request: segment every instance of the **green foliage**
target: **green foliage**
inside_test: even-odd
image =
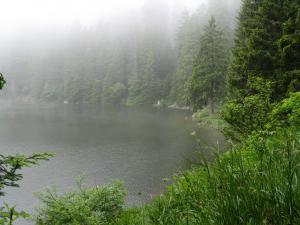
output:
[[[0,90],[3,88],[6,82],[2,74],[0,72]]]
[[[10,207],[5,203],[4,202],[4,207],[1,207],[0,210],[0,225],[12,225],[16,220],[20,218],[27,219],[31,216],[30,215],[23,211],[21,212],[17,212],[15,209],[16,206]]]
[[[214,20],[213,16],[209,22],[208,26],[205,27],[204,32],[200,40],[200,49],[194,66],[193,73],[187,84],[188,98],[189,102],[193,105],[194,110],[202,109],[201,108],[209,103],[211,108],[212,113],[214,113],[215,104],[221,100],[224,96],[227,65],[228,59],[228,55],[225,48],[224,42],[224,38],[222,33],[217,27],[215,19]]]
[[[0,176],[0,196],[2,196],[5,194],[1,191],[4,187],[8,186],[13,187],[19,187],[19,186],[18,182],[23,178],[22,174],[19,174],[18,171],[25,167],[29,167],[33,165],[37,165],[39,161],[44,160],[48,160],[50,156],[51,158],[54,154],[46,153],[36,153],[30,156],[24,156],[26,155],[19,154],[12,156],[5,156],[1,154],[0,155],[0,169],[1,167]]]
[[[290,92],[295,92],[300,90],[299,80],[300,58],[299,49],[300,41],[299,37],[300,33],[298,24],[300,1],[284,1],[268,0],[258,1],[244,0],[239,19],[239,26],[236,33],[236,37],[235,46],[232,51],[232,61],[228,81],[229,85],[230,99],[223,113],[223,118],[232,126],[227,129],[227,133],[233,139],[238,139],[237,136],[246,136],[253,131],[263,128],[269,121],[268,115],[272,110],[272,106],[288,96]]]
[[[244,98],[240,98],[232,100],[227,102],[222,112],[222,117],[230,126],[226,127],[224,131],[228,138],[230,138],[235,141],[241,140],[244,137],[246,137],[254,131],[262,130],[266,124],[269,120],[269,113],[272,107],[270,96],[270,83],[266,81],[261,78],[254,78],[249,80],[247,85],[251,90],[253,94]]]
[[[129,208],[125,209],[122,212],[110,225],[146,225],[150,224],[148,213],[148,208],[146,205],[145,207],[133,208]]]
[[[176,42],[177,46],[177,62],[176,71],[174,76],[171,81],[170,100],[180,105],[186,105],[187,103],[186,95],[185,84],[191,75],[193,70],[194,61],[197,55],[199,44],[200,31],[202,28],[202,24],[199,24],[199,20],[203,24],[203,18],[199,18],[199,12],[189,16],[187,12],[183,16],[181,24],[178,29]]]
[[[90,225],[98,225],[102,224],[105,225],[112,223],[113,225],[115,219],[122,211],[124,200],[126,193],[120,182],[116,182],[102,187],[84,188],[80,182],[79,185],[78,191],[59,195],[56,190],[47,190],[44,192],[38,194],[39,198],[44,205],[38,210],[38,214],[35,219],[37,225],[83,225],[81,224]]]
[[[139,70],[139,75],[135,79],[131,79],[129,83],[129,93],[127,101],[127,105],[131,106],[134,105],[151,105],[155,103],[159,100],[163,98],[164,94],[164,89],[165,83],[163,79],[161,79],[155,69],[155,59],[153,51],[149,50],[144,50],[140,56],[139,63],[140,63]]]
[[[26,156],[22,154],[7,156],[0,154],[0,196],[4,196],[5,193],[2,190],[6,187],[19,187],[19,181],[21,181],[23,177],[22,174],[18,173],[22,168],[30,167],[33,165],[38,165],[39,161],[47,160],[54,155],[50,153],[35,153],[30,156]],[[19,218],[28,218],[29,216],[26,212],[19,212],[15,210],[16,206],[10,207],[4,202],[4,207],[0,207],[0,225],[11,225]],[[0,72],[0,90],[3,88],[6,82],[2,74]]]
[[[204,107],[204,108],[198,111],[193,114],[193,119],[197,121],[200,124],[206,126],[210,126],[216,129],[220,130],[224,128],[226,124],[225,122],[220,116],[219,109],[220,111],[220,105],[217,105],[216,108],[216,112],[218,113],[212,114],[209,108],[208,107]]]
[[[168,99],[170,103],[182,106],[187,106],[185,83],[192,74],[194,62],[199,49],[199,38],[204,26],[212,15],[216,18],[226,37],[232,42],[232,37],[239,0],[211,0],[201,6],[193,12],[187,10],[180,22],[180,17],[184,12],[181,4],[172,6],[164,0],[158,1],[148,1],[144,1],[141,13],[133,14],[129,17],[121,15],[114,21],[107,23],[100,23],[96,26],[83,27],[78,23],[74,23],[68,32],[54,34],[47,37],[41,37],[39,43],[28,37],[28,49],[19,48],[23,39],[17,39],[11,47],[14,54],[8,54],[3,50],[0,55],[4,58],[3,64],[10,75],[12,84],[6,93],[11,97],[16,97],[21,99],[74,104],[89,103],[98,104],[105,103],[107,95],[110,96],[110,89],[117,83],[125,84],[126,93],[120,104],[126,102],[130,105],[139,104],[152,104],[162,99]],[[148,85],[143,84],[144,89],[139,88],[140,84],[146,82],[152,82]]]
[[[148,77],[148,79],[146,78],[142,80],[139,80],[131,82],[131,85],[129,89],[129,95],[127,100],[127,104],[128,106],[139,105],[151,105],[155,103],[163,97],[162,93],[163,87],[163,82],[158,80],[155,78]]]
[[[38,161],[47,160],[54,155],[53,154],[47,153],[36,153],[30,156],[27,156],[19,154],[12,156],[5,156],[0,154],[0,196],[3,196],[5,194],[2,190],[6,187],[19,187],[19,181],[23,178],[22,174],[17,172],[23,168],[29,167],[33,165],[36,165],[40,162]],[[13,222],[19,218],[27,218],[30,216],[24,212],[16,212],[15,207],[10,207],[6,204],[3,205],[5,206],[0,208],[0,224],[13,224]]]
[[[114,85],[104,90],[103,97],[103,101],[105,104],[116,105],[124,105],[127,93],[127,90],[124,84],[120,83],[115,83]]]
[[[105,187],[88,189],[82,188],[77,192],[58,196],[57,192],[49,191],[41,195],[44,206],[39,212],[37,219],[37,224],[77,224],[146,225],[159,225],[172,224],[176,225],[195,224],[226,224],[230,225],[239,224],[284,224],[300,224],[300,187],[298,181],[300,177],[300,135],[299,131],[300,123],[299,103],[300,93],[294,93],[288,98],[274,106],[272,112],[267,115],[268,123],[260,129],[258,128],[242,138],[240,143],[234,145],[225,153],[216,155],[215,161],[210,163],[203,157],[201,166],[174,176],[174,183],[167,187],[166,192],[156,197],[150,204],[137,208],[123,208],[125,192],[119,184]],[[258,96],[245,100],[245,106],[248,110],[254,106],[254,102],[263,101],[265,96]],[[260,80],[256,83],[252,82],[261,95],[265,89],[265,94],[269,94],[268,87]],[[198,114],[203,118],[209,116],[209,110],[205,109]],[[260,113],[267,113],[258,109],[258,118]]]
[[[189,171],[178,177],[175,183],[169,187],[166,193],[156,198],[149,210],[150,224],[176,224],[180,225],[187,224],[286,224],[300,224],[299,212],[300,208],[300,191],[298,181],[300,175],[300,171],[298,167],[300,161],[299,148],[300,150],[299,133],[288,130],[279,129],[271,135],[267,136],[260,133],[253,134],[244,141],[243,144],[235,146],[232,150],[223,155],[218,157],[216,161],[210,165],[204,161],[203,167]]]
[[[290,97],[285,99],[273,108],[273,109],[270,116],[270,123],[268,126],[290,127],[294,127],[299,128],[300,126],[300,92],[295,92],[297,93],[292,93]]]

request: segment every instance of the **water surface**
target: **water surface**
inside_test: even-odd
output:
[[[19,209],[25,209],[30,213],[39,202],[32,194],[54,184],[59,191],[73,190],[75,186],[74,179],[81,174],[85,174],[87,186],[93,186],[103,184],[115,179],[122,179],[128,191],[127,204],[139,204],[149,200],[151,195],[162,193],[165,185],[163,178],[170,177],[177,171],[187,168],[189,159],[194,158],[195,146],[194,138],[190,134],[196,127],[190,116],[191,112],[146,108],[134,108],[104,109],[100,107],[87,105],[66,105],[62,106],[44,105],[3,105],[0,111],[0,141],[1,153],[7,154],[41,152],[46,151],[53,152],[57,155],[48,162],[44,162],[38,167],[23,170],[25,179],[21,182],[21,188],[7,190],[7,195],[3,198],[11,204],[17,204]],[[202,128],[197,131],[206,144],[215,144],[221,136],[212,129]]]

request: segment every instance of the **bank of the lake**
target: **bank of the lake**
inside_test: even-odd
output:
[[[25,154],[48,151],[57,154],[49,162],[42,162],[40,166],[24,170],[24,180],[20,183],[21,188],[8,189],[4,200],[10,203],[10,205],[17,204],[18,208],[32,213],[34,207],[40,205],[34,193],[53,185],[61,192],[76,190],[75,178],[84,173],[86,177],[85,182],[88,187],[94,187],[118,179],[123,181],[128,193],[125,201],[130,205],[139,205],[149,201],[151,197],[162,193],[165,187],[170,182],[165,182],[165,178],[171,178],[174,173],[187,169],[194,160],[196,146],[195,139],[190,135],[196,128],[198,134],[204,141],[202,146],[205,153],[207,145],[215,145],[218,139],[222,140],[222,135],[214,130],[206,127],[198,128],[191,118],[191,112],[187,111],[156,108],[129,108],[105,109],[97,106],[87,105],[75,105],[23,104],[15,105],[3,104],[0,114],[1,125],[0,130],[0,140],[2,153],[11,154],[21,152]],[[26,224],[22,221],[17,224]]]
[[[65,219],[69,223],[94,225],[98,224],[119,225],[166,225],[173,224],[177,225],[190,224],[194,225],[203,224],[286,224],[299,224],[300,220],[299,214],[300,202],[298,179],[300,173],[299,166],[300,159],[299,108],[300,93],[297,93],[279,103],[268,116],[270,122],[266,125],[264,130],[254,131],[240,142],[230,147],[226,153],[218,154],[214,161],[209,162],[203,157],[200,165],[176,175],[172,184],[168,186],[164,193],[153,198],[151,202],[139,207],[129,207],[124,204],[124,199],[127,190],[119,183],[112,183],[105,186],[94,188],[80,188],[76,191],[63,195],[56,195],[54,191],[46,192],[40,197],[45,206],[38,213],[36,219],[37,225],[52,225],[54,221],[61,225]]]

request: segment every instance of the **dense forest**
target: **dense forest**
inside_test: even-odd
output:
[[[224,38],[226,38],[225,48],[229,49],[232,44],[232,35],[238,11],[238,1],[223,1],[211,0],[208,4],[204,4],[197,10],[193,12],[185,11],[179,6],[171,8],[166,1],[146,1],[141,11],[135,12],[130,15],[120,15],[113,20],[99,22],[97,26],[91,27],[83,27],[76,20],[68,32],[52,32],[37,33],[34,37],[23,34],[19,39],[14,41],[9,54],[2,52],[1,63],[2,72],[7,74],[6,79],[9,84],[4,92],[4,98],[15,98],[30,101],[37,101],[75,103],[90,103],[120,105],[147,105],[157,103],[158,100],[164,100],[172,104],[187,105],[185,84],[191,73],[199,47],[198,43],[201,34],[211,16],[215,16],[216,22],[220,30],[224,31]]]
[[[131,30],[114,29],[112,25],[109,32],[103,32],[108,26],[100,26],[95,30],[85,30],[76,24],[72,29],[66,45],[54,50],[52,56],[36,57],[43,61],[23,62],[24,66],[23,74],[29,73],[36,74],[27,85],[22,78],[7,91],[7,96],[18,95],[46,101],[57,101],[73,103],[82,103],[86,102],[133,105],[146,104],[153,104],[160,100],[181,105],[191,105],[195,111],[201,112],[205,108],[209,109],[208,115],[218,116],[224,123],[222,129],[229,143],[228,151],[221,153],[215,148],[215,160],[210,162],[203,158],[198,166],[175,176],[173,184],[169,185],[164,193],[156,197],[150,202],[141,206],[128,207],[123,204],[126,193],[121,183],[117,182],[100,187],[92,188],[79,187],[79,191],[62,194],[49,190],[40,194],[39,197],[43,205],[32,218],[37,225],[75,225],[79,224],[96,225],[179,225],[198,224],[293,225],[300,224],[300,81],[300,0],[243,0],[237,20],[234,20],[236,9],[230,7],[229,2],[215,0],[191,14],[185,12],[178,24],[178,29],[169,29],[167,8],[157,2],[154,10],[152,2],[144,6],[145,16],[136,23],[125,21],[130,24]],[[44,160],[52,155],[34,155],[32,159],[23,156],[8,158],[2,157],[0,177],[1,186],[12,186],[23,177],[14,178],[16,171],[39,160]],[[11,208],[4,216],[3,224],[11,218],[25,215],[15,214]],[[46,73],[57,74],[56,78],[47,79]],[[51,65],[51,71],[44,70],[43,64]],[[161,25],[154,30],[153,23]],[[42,71],[33,71],[32,68],[40,68]],[[223,13],[219,12],[213,8],[221,9]],[[157,17],[147,17],[148,13]],[[32,67],[33,62],[40,66]]]

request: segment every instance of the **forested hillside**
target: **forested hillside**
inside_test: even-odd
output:
[[[221,111],[221,116],[226,122],[225,132],[231,145],[226,153],[220,154],[217,148],[215,161],[209,162],[205,157],[201,157],[201,165],[174,178],[175,182],[167,188],[165,193],[154,198],[152,202],[141,207],[133,208],[122,208],[121,200],[124,196],[124,190],[116,184],[104,187],[101,192],[115,191],[114,199],[109,203],[117,209],[110,215],[107,210],[95,207],[87,209],[86,218],[92,218],[105,224],[160,225],[206,224],[251,225],[295,225],[300,223],[300,187],[299,183],[300,173],[299,137],[300,117],[300,16],[300,4],[298,0],[288,1],[266,0],[258,1],[244,0],[239,16],[231,59],[226,52],[228,33],[220,31],[214,16],[207,22],[200,35],[198,51],[187,51],[190,58],[197,57],[193,65],[185,69],[193,75],[185,77],[176,74],[178,90],[182,90],[179,85],[187,82],[187,96],[194,109],[198,110],[208,105],[214,114],[214,103],[223,101],[225,105]],[[98,196],[99,189],[88,189],[75,193],[76,201],[71,194],[53,197],[46,192],[41,199],[45,207],[38,213],[37,224],[51,224],[65,217],[70,224],[82,220],[74,217],[79,213],[74,206],[78,203],[90,205],[90,200],[84,197],[86,193]],[[57,211],[61,205],[65,209],[72,209],[73,217],[69,218]],[[102,213],[107,216],[94,217],[92,212]],[[222,85],[226,79],[228,83],[227,89]],[[87,224],[97,224],[84,219]],[[225,69],[229,64],[229,72]],[[226,99],[224,92],[228,93]],[[55,203],[60,202],[60,206]]]
[[[212,117],[223,122],[222,130],[228,141],[227,152],[221,151],[219,145],[210,149],[215,159],[206,157],[202,152],[210,150],[199,145],[199,163],[188,170],[176,174],[164,193],[153,197],[151,201],[137,206],[128,206],[125,202],[126,191],[119,181],[100,187],[86,187],[79,181],[78,190],[62,194],[54,189],[48,189],[38,194],[41,205],[30,218],[38,225],[176,225],[241,225],[300,225],[300,16],[300,0],[243,0],[237,18],[235,16],[238,10],[234,1],[209,0],[209,4],[201,6],[197,11],[191,12],[169,7],[164,1],[147,1],[142,10],[131,17],[120,17],[117,22],[101,23],[95,28],[85,28],[75,23],[65,39],[50,37],[37,38],[38,41],[26,46],[31,40],[25,40],[16,47],[10,58],[3,60],[6,64],[3,68],[13,76],[18,76],[6,92],[6,98],[18,98],[28,101],[39,101],[67,103],[86,103],[120,105],[151,105],[158,102],[180,106],[190,106],[203,117]],[[19,155],[7,157],[0,155],[0,163],[3,167],[0,173],[0,191],[7,186],[17,186],[23,175],[15,173],[20,169],[35,164],[40,160],[47,160],[53,154],[35,154],[30,157]],[[19,217],[30,217],[25,213],[18,213],[7,205],[0,209],[0,224],[10,224]],[[47,51],[42,47],[45,40],[53,44]],[[198,145],[201,141],[196,129],[193,133]],[[1,75],[0,88],[6,83]],[[186,116],[182,124],[189,120]],[[162,143],[153,139],[156,144]],[[35,47],[33,52],[30,45]],[[147,162],[141,158],[142,163]]]
[[[165,1],[147,1],[140,11],[134,11],[130,16],[120,15],[116,19],[105,21],[99,21],[97,26],[84,27],[75,21],[68,32],[55,31],[51,32],[36,33],[34,37],[23,34],[16,40],[14,40],[9,52],[1,52],[1,66],[3,73],[7,74],[6,79],[10,84],[5,91],[4,98],[17,98],[28,101],[37,101],[75,103],[89,103],[121,105],[130,105],[153,104],[160,100],[164,100],[172,104],[187,105],[185,83],[192,73],[192,69],[199,49],[198,43],[204,27],[208,22],[211,16],[215,16],[216,22],[220,30],[223,30],[227,49],[231,46],[235,20],[238,10],[236,1],[221,1],[214,0],[202,5],[194,12],[185,10],[179,6],[170,7]]]

